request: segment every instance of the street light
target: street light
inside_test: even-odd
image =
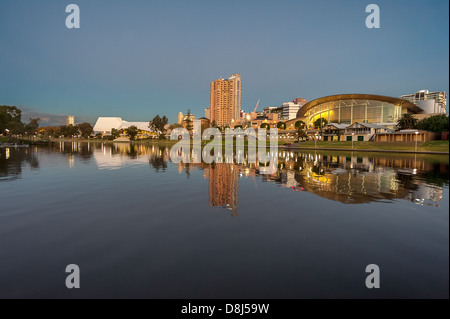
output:
[[[315,147],[316,149],[317,141],[317,133],[314,134]]]
[[[415,152],[417,152],[417,141],[418,133],[420,132],[416,131],[415,134],[416,137],[415,142]]]
[[[353,146],[354,134],[356,133],[353,132],[351,133],[352,137],[352,148],[353,150]]]

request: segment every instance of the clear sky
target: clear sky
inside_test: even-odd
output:
[[[98,116],[120,116],[129,121],[147,121],[157,114],[166,114],[173,123],[179,111],[185,112],[188,108],[199,117],[204,115],[204,108],[209,106],[209,83],[214,79],[236,73],[242,74],[242,109],[251,111],[259,98],[261,107],[278,106],[297,97],[303,97],[309,100],[338,93],[371,93],[398,97],[422,89],[449,91],[449,0],[363,1],[359,0],[327,1],[318,0],[270,1],[227,0],[189,1],[48,0],[42,1],[0,0],[0,104],[15,105],[43,113],[70,114],[94,119]],[[365,6],[375,2],[381,10],[381,29],[367,29]],[[81,13],[81,29],[67,29],[65,7],[71,3],[79,5]]]

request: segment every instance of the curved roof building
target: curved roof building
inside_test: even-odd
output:
[[[351,124],[355,122],[368,123],[376,123],[385,126],[395,126],[403,113],[419,113],[423,111],[416,105],[406,100],[398,98],[377,95],[365,94],[342,94],[323,97],[309,102],[302,107],[298,111],[296,120],[301,119],[310,126],[319,118],[325,118],[330,123]]]

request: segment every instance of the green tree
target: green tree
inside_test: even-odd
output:
[[[110,139],[112,140],[117,139],[120,135],[120,134],[119,130],[118,130],[114,128],[112,128],[111,131]]]
[[[419,121],[416,126],[417,129],[424,130],[437,133],[441,133],[447,131],[449,131],[449,118],[446,114],[443,114],[439,115],[435,115]]]
[[[159,134],[162,135],[164,134],[166,130],[165,127],[168,123],[168,119],[164,114],[162,118],[158,115],[156,115],[149,123],[149,128]]]
[[[262,123],[260,126],[260,128],[268,130],[270,129],[270,125],[267,123]]]
[[[410,113],[404,113],[398,121],[397,123],[397,127],[402,130],[405,129],[414,129],[418,123],[418,120]]]
[[[22,111],[15,106],[0,105],[0,134],[3,134],[7,132],[8,129],[10,134],[23,134],[24,130],[24,126],[21,121],[21,117]]]
[[[211,127],[215,128],[216,126],[217,128],[217,124],[215,120],[213,120],[211,124]]]
[[[99,132],[95,134],[95,138],[100,139],[102,139],[103,135],[102,137],[102,133]]]
[[[30,120],[28,124],[26,124],[24,128],[28,136],[29,135],[35,135],[37,132],[38,127],[39,129],[39,125],[40,119],[38,118],[30,118]]]
[[[171,124],[169,127],[170,131],[171,130],[178,128],[182,128],[184,126],[178,123],[173,123],[175,124]]]
[[[316,120],[315,120],[313,124],[314,127],[320,129],[321,131],[323,127],[327,124],[328,124],[328,121],[324,118],[320,118]]]
[[[295,128],[300,128],[305,129],[306,127],[306,123],[304,121],[300,120],[298,121],[296,121],[295,124]]]
[[[61,135],[63,135],[65,137],[72,137],[78,133],[78,129],[77,127],[72,125],[67,125],[69,126],[61,126],[60,129]]]
[[[283,122],[278,122],[277,124],[277,128],[281,130],[285,130],[286,128],[286,124]]]
[[[186,121],[186,129],[189,131],[191,131],[193,128],[191,117],[191,115],[192,117],[191,112],[189,108],[187,112],[185,119],[186,117],[185,123]]]
[[[83,123],[79,124],[78,123],[77,127],[80,133],[83,138],[87,138],[92,134],[93,130],[93,128],[91,124],[86,122]]]
[[[307,134],[305,130],[300,127],[299,127],[297,131],[297,136],[299,141],[300,139],[303,140],[305,138],[307,138]]]
[[[127,133],[127,135],[131,141],[134,141],[138,133],[138,129],[135,125],[131,126],[126,129]]]

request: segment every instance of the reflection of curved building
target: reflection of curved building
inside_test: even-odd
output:
[[[271,179],[294,190],[307,191],[328,199],[348,204],[368,203],[375,201],[391,201],[397,199],[405,199],[421,204],[435,204],[442,199],[442,187],[434,184],[444,181],[449,182],[445,178],[448,174],[448,165],[437,165],[412,157],[397,158],[357,157],[351,156],[315,155],[302,153],[300,157],[296,155],[279,160],[283,168],[277,179]],[[432,181],[432,175],[436,170],[443,176],[440,180]]]
[[[312,126],[315,120],[319,118],[324,118],[330,123],[351,124],[355,122],[366,123],[376,123],[388,126],[395,126],[403,113],[419,113],[424,112],[418,106],[406,100],[397,98],[377,95],[363,94],[342,94],[319,98],[309,102],[300,109],[297,114],[297,119],[292,121],[302,119],[308,126]]]

